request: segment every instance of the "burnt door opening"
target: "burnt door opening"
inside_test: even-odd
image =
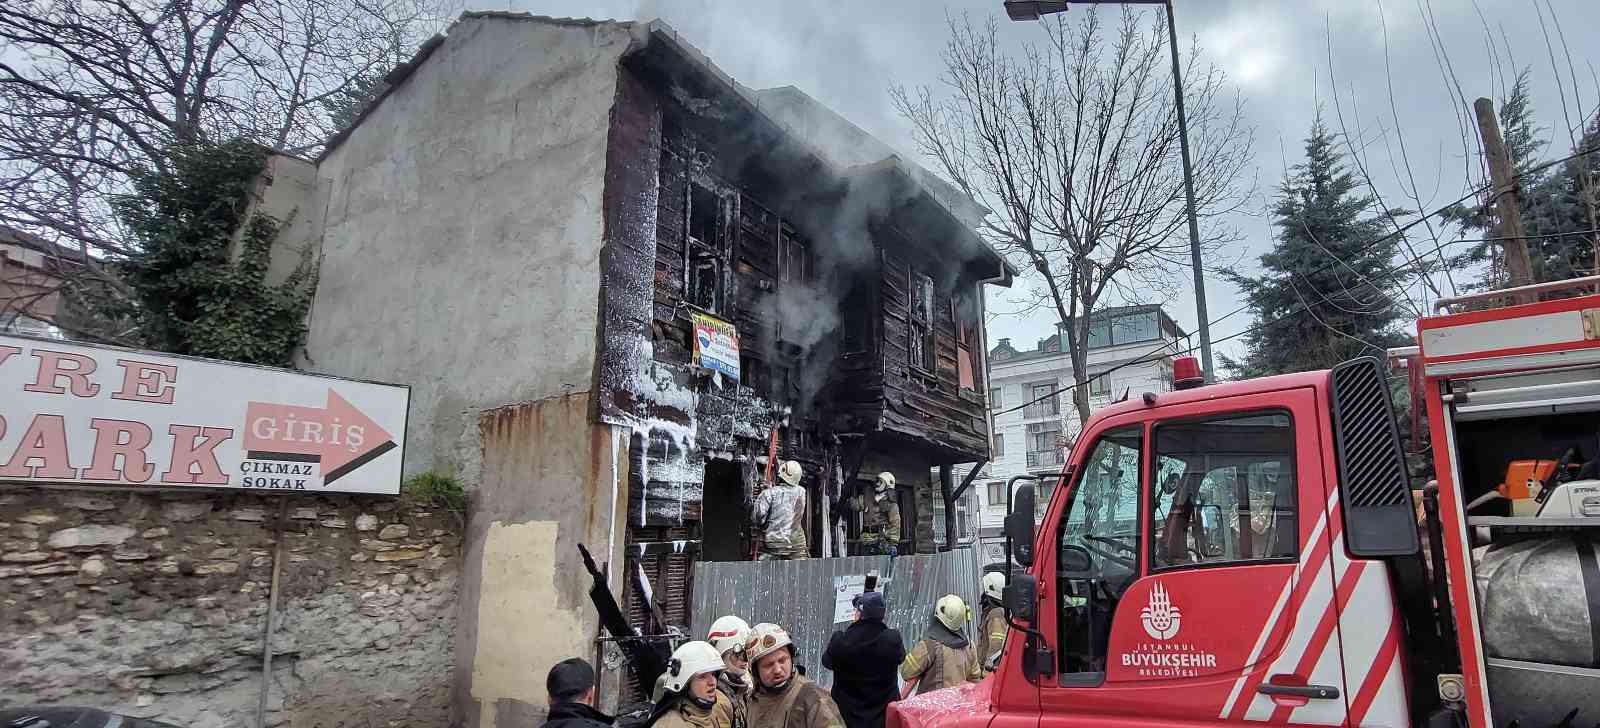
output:
[[[702,505],[702,546],[701,559],[705,561],[734,561],[745,560],[749,557],[746,533],[748,529],[748,509],[744,499],[744,490],[739,464],[730,460],[708,459],[705,465],[704,495]]]

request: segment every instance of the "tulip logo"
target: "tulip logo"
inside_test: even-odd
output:
[[[1146,632],[1151,638],[1164,641],[1169,640],[1176,636],[1180,628],[1181,614],[1179,608],[1173,605],[1167,592],[1159,583],[1153,586],[1148,604],[1140,611],[1141,621]]]

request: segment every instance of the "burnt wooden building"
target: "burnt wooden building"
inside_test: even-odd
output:
[[[1008,285],[1014,272],[947,203],[950,189],[938,189],[924,171],[892,156],[867,164],[843,165],[823,149],[829,141],[796,130],[663,25],[640,26],[635,47],[622,59],[607,156],[606,240],[603,271],[600,419],[633,427],[628,492],[627,564],[629,607],[640,626],[687,625],[692,561],[749,559],[753,546],[747,508],[765,477],[769,451],[804,464],[812,556],[848,555],[856,529],[838,508],[885,469],[896,473],[904,523],[902,549],[932,550],[930,469],[989,458],[982,291],[985,284]],[[695,353],[695,322],[707,316],[734,326],[738,339],[738,380],[702,366]]]

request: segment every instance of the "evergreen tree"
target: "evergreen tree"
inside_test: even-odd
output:
[[[1401,314],[1395,308],[1404,280],[1391,266],[1399,240],[1385,236],[1383,224],[1374,214],[1374,198],[1358,192],[1356,183],[1319,114],[1305,143],[1305,161],[1291,169],[1279,188],[1273,210],[1277,238],[1273,250],[1259,258],[1263,273],[1252,278],[1230,270],[1223,275],[1240,288],[1254,314],[1256,325],[1246,337],[1247,351],[1241,360],[1223,359],[1223,364],[1237,376],[1251,377],[1322,368],[1404,341],[1391,328]]]

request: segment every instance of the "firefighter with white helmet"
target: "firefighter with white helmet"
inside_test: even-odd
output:
[[[981,603],[982,608],[977,653],[985,670],[992,671],[1004,646],[1008,628],[1002,595],[1006,580],[1004,572],[992,571],[983,575]]]
[[[747,699],[753,684],[749,676],[749,662],[745,654],[745,647],[750,634],[750,627],[746,621],[736,615],[726,615],[715,620],[710,627],[707,639],[720,654],[725,668],[718,676],[718,688],[730,701],[734,710],[736,726],[744,726],[747,722]]]
[[[736,725],[731,701],[717,688],[717,676],[724,668],[722,657],[711,644],[701,641],[691,641],[679,646],[673,653],[662,683],[664,691],[647,725],[652,728],[744,728]]]
[[[795,649],[790,635],[778,624],[763,623],[753,626],[745,651],[746,657],[750,659],[756,686],[748,701],[749,728],[845,728],[837,707],[827,692],[806,677],[798,674],[794,663]]]
[[[896,478],[892,472],[885,471],[878,474],[871,494],[861,494],[856,497],[855,508],[862,516],[860,542],[862,555],[897,555],[901,529],[901,521],[896,494]]]
[[[965,627],[971,618],[971,611],[959,595],[949,594],[937,600],[926,634],[913,648],[901,664],[900,674],[906,685],[904,694],[921,694],[942,688],[955,686],[964,681],[976,681],[982,679],[983,671],[975,650],[965,635]]]
[[[778,470],[778,482],[766,488],[758,495],[752,508],[752,523],[760,533],[760,560],[802,559],[808,557],[808,543],[806,533],[807,495],[801,483],[804,472],[801,464],[793,460],[784,462]]]

